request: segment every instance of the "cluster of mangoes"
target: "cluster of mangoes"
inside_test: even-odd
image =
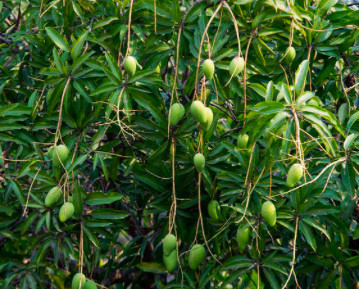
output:
[[[169,273],[173,272],[177,266],[178,261],[177,256],[177,242],[176,237],[172,234],[167,234],[163,241],[163,261],[166,268]],[[206,251],[203,245],[196,244],[191,247],[189,254],[188,261],[189,266],[193,271],[199,268],[203,262],[206,256]]]
[[[76,273],[73,278],[72,280],[72,284],[71,285],[72,289],[98,289],[96,283],[90,280],[86,279],[86,277],[84,274],[80,273]]]

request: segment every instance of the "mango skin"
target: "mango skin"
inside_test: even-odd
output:
[[[229,67],[229,73],[232,78],[235,77],[243,70],[244,66],[244,59],[241,57],[237,56],[230,62]]]
[[[59,219],[61,222],[65,222],[66,221],[72,217],[74,213],[74,206],[73,204],[69,202],[65,202],[61,207],[59,213]]]
[[[134,75],[136,71],[137,61],[135,57],[131,56],[127,56],[124,61],[123,64],[125,71],[131,76],[133,76]]]
[[[293,164],[290,168],[288,172],[286,182],[288,187],[292,187],[295,186],[302,177],[303,175],[303,168],[301,164]]]
[[[205,76],[208,80],[211,80],[213,77],[215,68],[214,63],[211,59],[207,59],[203,62],[202,67],[202,69]]]
[[[293,62],[296,56],[296,50],[292,47],[288,47],[286,51],[285,62],[289,65]]]
[[[176,250],[177,245],[177,241],[175,236],[172,234],[167,234],[163,241],[163,253],[165,256],[169,256],[174,250]]]
[[[83,289],[85,288],[86,278],[84,274],[80,273],[76,273],[73,278],[72,281],[72,287],[70,288],[75,289]],[[80,279],[81,281],[81,288],[80,285]]]
[[[174,126],[182,119],[185,114],[185,109],[183,105],[179,103],[175,103],[171,106],[169,114],[170,118],[170,125]]]
[[[93,281],[89,280],[87,280],[85,284],[85,285],[84,289],[98,289],[98,286]]]
[[[202,172],[205,166],[205,158],[202,153],[197,153],[194,157],[194,164],[196,168],[196,169],[198,172]]]
[[[188,260],[189,266],[192,270],[196,270],[203,262],[206,256],[206,251],[203,245],[197,244],[195,244],[191,249],[190,251]]]
[[[250,230],[248,226],[239,226],[237,230],[237,236],[236,234],[237,242],[241,252],[243,252],[245,249],[249,241],[250,234]]]
[[[205,110],[207,115],[207,119],[205,123],[204,124],[204,129],[207,131],[211,126],[213,119],[213,113],[211,109],[212,108],[206,107],[205,106]]]
[[[263,219],[267,222],[269,226],[273,227],[276,223],[276,209],[274,205],[271,201],[266,201],[266,202],[262,204],[262,215]]]
[[[191,113],[195,119],[202,124],[205,124],[207,120],[207,117],[206,108],[202,102],[198,100],[197,100],[192,103],[190,108],[191,112]]]
[[[177,266],[177,261],[178,263],[177,256],[177,250],[173,250],[171,254],[168,256],[163,255],[163,261],[166,268],[169,273],[172,273],[175,269]]]
[[[238,139],[237,140],[237,146],[239,149],[243,149],[247,148],[248,140],[249,140],[249,136],[246,134],[242,134],[244,135],[239,135]]]
[[[49,207],[55,204],[59,199],[62,194],[61,188],[57,187],[53,187],[47,194],[45,200],[45,204],[48,208]]]
[[[61,144],[61,145],[56,146],[53,148],[51,158],[52,156],[52,162],[53,166],[57,167],[61,165],[61,163],[64,164],[67,159],[69,155],[69,150],[66,145]]]
[[[220,207],[218,201],[214,200],[213,199],[210,203],[209,201],[208,207],[207,205],[208,214],[212,220],[217,221],[219,220]]]

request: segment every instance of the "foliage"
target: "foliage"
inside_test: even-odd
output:
[[[74,274],[80,271],[88,278],[108,288],[293,288],[353,288],[359,280],[359,210],[357,206],[359,129],[357,105],[358,87],[356,81],[359,69],[359,12],[335,0],[305,1],[261,0],[195,1],[149,0],[125,1],[57,0],[0,1],[0,282],[1,288],[69,288]],[[179,263],[173,274],[167,273],[163,264],[162,240],[170,232],[176,235]],[[194,99],[201,99],[213,112],[213,122],[208,128],[198,124],[189,111]],[[191,270],[188,264],[189,249],[197,242],[206,248],[206,259],[197,270]],[[181,102],[187,112],[175,127],[168,124],[168,111],[173,102]],[[305,167],[303,178],[290,189],[286,184],[286,177],[290,166],[297,163]],[[59,166],[53,165],[50,149],[55,144],[69,147],[69,157]],[[262,204],[269,200],[276,206],[276,224],[272,227],[261,217]],[[58,218],[60,207],[66,201],[73,202],[75,213],[71,219],[63,223]],[[200,66],[208,57],[215,62],[215,74],[212,80],[205,82]],[[47,192],[58,184],[64,194],[53,206],[47,207],[44,203]],[[250,227],[248,245],[240,251],[236,234],[239,226]],[[236,56],[244,57],[244,69],[237,75],[229,75],[228,66]],[[131,76],[124,71],[123,62],[126,55],[134,56],[138,62],[136,72]],[[193,157],[198,151],[205,156],[205,167],[200,173],[194,168]],[[217,216],[216,221],[210,218],[206,207],[211,200],[217,200],[221,207],[211,214]],[[292,63],[283,60],[289,46],[294,47],[296,54]],[[250,137],[243,148],[237,147],[237,138],[246,134]]]

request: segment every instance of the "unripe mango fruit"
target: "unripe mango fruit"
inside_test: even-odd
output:
[[[59,219],[61,222],[65,222],[66,221],[72,217],[74,213],[74,206],[73,204],[69,202],[65,202],[61,207],[59,211]]]
[[[205,158],[202,153],[197,153],[194,157],[194,164],[196,168],[196,169],[198,172],[202,172],[205,166]]]
[[[172,273],[175,269],[177,265],[178,260],[177,259],[177,250],[173,250],[169,256],[163,255],[163,261],[166,268],[169,273]]]
[[[48,208],[49,207],[55,204],[58,200],[62,194],[62,192],[60,188],[56,186],[57,187],[53,187],[47,194],[45,200],[45,204]]]
[[[248,140],[249,140],[249,136],[246,134],[242,134],[244,135],[239,135],[238,139],[237,140],[237,146],[239,149],[243,149],[247,148]]]
[[[242,57],[238,56],[237,56],[230,62],[229,67],[229,73],[231,77],[235,77],[236,76],[243,70],[244,66],[244,59]]]
[[[293,62],[296,56],[296,52],[294,48],[292,47],[288,47],[286,51],[285,62],[289,65]]]
[[[202,67],[202,69],[205,76],[208,80],[211,80],[213,77],[215,68],[214,63],[211,59],[207,59],[203,62]]]
[[[176,237],[172,234],[167,234],[163,241],[163,253],[165,256],[169,256],[172,252],[172,251],[176,250],[177,242]]]
[[[84,274],[80,273],[76,273],[73,278],[72,281],[72,289],[83,289],[85,288],[86,278]],[[81,282],[81,286],[80,284]]]
[[[276,223],[276,209],[274,205],[271,201],[266,201],[266,202],[262,204],[262,215],[263,219],[267,222],[269,226],[273,227]]]
[[[204,129],[207,131],[211,126],[213,119],[213,114],[212,110],[208,107],[205,107],[206,112],[207,116],[207,119],[205,123],[204,124]]]
[[[196,270],[203,262],[206,256],[206,251],[203,245],[197,244],[195,244],[191,249],[190,251],[188,260],[189,266],[192,270]]]
[[[212,220],[217,221],[219,220],[220,207],[218,201],[214,200],[213,200],[208,204],[207,208],[208,210],[208,214]]]
[[[170,120],[170,124],[173,126],[175,126],[183,117],[185,113],[185,109],[183,105],[179,103],[174,103],[171,107],[169,112]]]
[[[250,230],[248,226],[242,225],[244,226],[239,226],[237,230],[237,234],[236,236],[238,245],[240,249],[240,251],[244,251],[249,241],[250,234]]]
[[[134,75],[136,71],[137,61],[135,57],[131,56],[127,56],[124,61],[123,64],[125,71],[131,76],[133,76]]]
[[[207,115],[206,108],[202,102],[198,100],[192,102],[190,109],[193,116],[198,121],[203,124],[205,124],[207,120]]]
[[[303,175],[303,168],[301,164],[293,164],[290,168],[288,172],[286,182],[288,187],[292,187],[295,186],[302,177]]]
[[[52,151],[52,162],[53,166],[57,167],[61,165],[61,163],[64,164],[69,155],[69,150],[66,145],[60,144],[62,145],[55,146],[53,150]]]
[[[98,287],[95,282],[91,281],[92,280],[87,280],[85,284],[85,285],[84,289],[98,289]]]
[[[187,9],[185,6],[180,6],[180,11],[183,13],[185,13]]]

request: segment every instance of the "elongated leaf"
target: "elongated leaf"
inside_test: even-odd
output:
[[[304,89],[306,82],[306,78],[308,73],[309,67],[309,62],[308,60],[304,60],[299,66],[295,74],[295,89],[296,95],[300,95],[301,91]]]
[[[48,35],[55,44],[61,49],[67,52],[71,51],[68,43],[67,40],[63,37],[54,29],[50,27],[46,27],[45,29]]]

